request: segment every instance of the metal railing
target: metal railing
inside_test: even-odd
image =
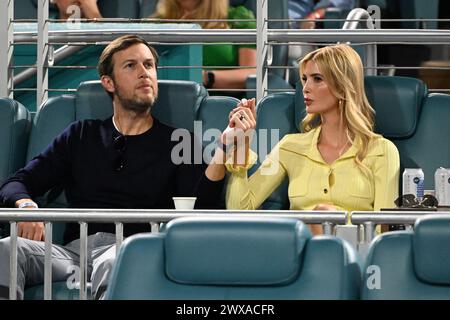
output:
[[[421,211],[355,211],[351,213],[350,220],[352,224],[363,226],[364,231],[363,244],[368,245],[374,239],[376,226],[382,224],[400,224],[412,227],[418,218],[431,214],[446,214],[450,215],[450,211]]]
[[[44,299],[49,300],[52,295],[52,279],[51,258],[52,236],[52,222],[79,222],[80,229],[80,299],[87,299],[87,257],[87,229],[89,223],[116,223],[116,253],[118,252],[123,240],[123,223],[151,223],[152,232],[159,232],[159,223],[165,223],[173,219],[186,216],[195,217],[218,217],[263,219],[273,217],[298,219],[307,224],[323,224],[324,234],[332,234],[333,226],[337,224],[345,224],[347,220],[347,213],[338,211],[334,212],[328,211],[281,211],[259,210],[244,211],[234,210],[147,210],[141,209],[131,210],[109,209],[0,209],[0,221],[10,221],[10,245],[11,249],[10,256],[10,299],[15,300],[17,296],[17,222],[28,221],[39,221],[45,223],[45,235],[44,286]]]
[[[48,30],[49,23],[56,20],[48,19],[48,8],[49,0],[39,0],[37,26],[38,31],[12,33],[13,17],[13,1],[2,1],[0,11],[2,25],[7,32],[0,34],[0,96],[12,96],[13,91],[12,70],[12,48],[17,45],[28,43],[38,43],[38,60],[34,69],[16,76],[15,84],[37,73],[37,102],[38,106],[45,100],[49,91],[64,91],[64,89],[56,89],[48,88],[48,70],[55,66],[49,60],[53,45],[67,45],[71,47],[92,44],[106,44],[118,36],[131,33],[141,35],[152,44],[183,45],[211,43],[256,44],[257,50],[257,76],[256,91],[258,100],[269,92],[267,84],[267,72],[272,68],[279,68],[288,69],[292,66],[271,66],[272,47],[282,45],[299,45],[312,44],[319,45],[340,42],[347,42],[366,47],[365,68],[366,74],[375,74],[379,70],[393,67],[377,66],[376,45],[384,44],[430,45],[434,44],[445,45],[450,44],[450,30],[422,30],[388,29],[354,30],[346,28],[355,28],[358,22],[374,21],[366,26],[374,26],[375,22],[365,9],[357,8],[350,12],[346,19],[327,19],[334,21],[344,21],[344,29],[319,30],[295,29],[268,29],[268,21],[292,21],[292,19],[267,19],[267,1],[257,1],[257,30],[233,30],[228,29],[220,30],[189,30],[183,29],[115,30],[108,29],[91,31],[81,30]],[[104,22],[126,22],[153,21],[153,19],[105,19]],[[178,66],[182,68],[204,68],[204,66]],[[419,67],[413,66],[412,69],[436,69],[433,67]],[[443,19],[410,19],[414,21],[419,20],[441,21]],[[236,91],[250,91],[254,89],[242,89]],[[448,87],[438,91],[449,91]],[[442,66],[439,70],[449,70]],[[388,19],[377,19],[382,22]]]

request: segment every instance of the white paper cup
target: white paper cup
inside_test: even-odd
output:
[[[197,198],[195,197],[173,197],[173,200],[175,205],[175,209],[178,210],[190,210],[194,209],[195,203]]]

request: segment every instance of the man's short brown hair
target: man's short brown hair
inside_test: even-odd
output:
[[[157,65],[158,59],[158,55],[155,49],[151,46],[142,38],[138,36],[134,35],[126,35],[118,38],[109,43],[102,53],[100,57],[97,69],[100,77],[105,75],[113,78],[113,70],[114,66],[112,57],[115,53],[126,49],[133,45],[142,43],[147,46],[150,50],[155,60],[155,65]]]

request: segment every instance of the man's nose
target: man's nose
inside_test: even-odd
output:
[[[146,68],[144,64],[139,64],[139,76],[142,77],[146,78],[150,77],[150,70],[147,69],[149,68]]]

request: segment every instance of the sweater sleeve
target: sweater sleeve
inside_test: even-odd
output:
[[[217,181],[209,180],[205,173],[207,166],[203,161],[203,150],[198,139],[197,139],[197,143],[192,143],[190,163],[186,163],[180,164],[177,170],[176,181],[176,196],[193,196],[197,197],[195,208],[198,209],[215,209],[219,208],[221,202],[220,199],[223,191],[224,179]],[[191,138],[196,139],[192,134]]]
[[[44,195],[50,189],[57,186],[64,185],[71,177],[71,161],[73,154],[74,145],[79,135],[80,121],[71,125],[67,128],[41,153],[34,158],[23,168],[19,170],[12,176],[4,182],[0,189],[0,202],[9,207],[13,207],[17,200],[25,198],[33,198]]]
[[[249,164],[245,167],[238,167],[234,168],[230,163],[226,165],[228,171],[232,173],[228,182],[226,196],[227,209],[238,209],[253,210],[258,208],[282,182],[286,175],[286,171],[280,160],[280,145],[282,142],[281,140],[274,148],[269,155],[263,162],[256,172],[254,172],[248,179],[247,171],[256,161],[257,155],[251,150]]]

